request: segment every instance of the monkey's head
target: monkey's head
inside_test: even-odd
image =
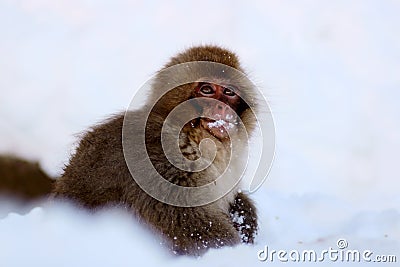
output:
[[[237,186],[246,167],[249,144],[249,134],[258,123],[255,112],[257,103],[263,100],[261,94],[243,72],[236,55],[225,49],[213,46],[201,46],[188,49],[172,58],[143,88],[150,92],[148,101],[139,112],[126,112],[123,127],[123,137],[124,154],[132,175],[141,188],[157,199],[165,200],[168,204],[189,207],[207,204],[217,200]],[[144,162],[138,170],[136,162]],[[263,111],[264,104],[258,107]],[[184,187],[199,187],[194,189]],[[180,185],[176,187],[170,184]]]
[[[253,113],[256,107],[256,101],[253,93],[254,89],[252,84],[246,77],[240,65],[237,56],[232,52],[216,46],[201,46],[188,49],[172,58],[158,74],[153,85],[153,93],[150,97],[150,103],[158,103],[154,106],[153,111],[166,116],[176,107],[185,101],[194,99],[186,112],[194,112],[198,115],[197,119],[192,121],[191,125],[195,127],[201,127],[205,129],[212,135],[222,141],[229,137],[228,130],[235,130],[239,124],[238,122],[240,118],[248,131],[252,129],[255,118]],[[178,86],[168,89],[166,93],[159,97],[158,89],[167,87],[171,84],[178,84]],[[218,63],[209,65],[203,63],[207,62]],[[214,101],[203,101],[205,100],[216,100]],[[174,68],[181,65],[183,67]]]

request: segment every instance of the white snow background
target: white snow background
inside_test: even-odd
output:
[[[8,213],[16,204],[2,201],[0,205],[0,266],[251,266],[272,264],[258,261],[256,253],[266,245],[271,249],[301,250],[337,248],[336,240],[346,238],[350,249],[371,250],[375,254],[397,255],[397,263],[353,264],[337,262],[331,265],[398,266],[400,259],[400,174],[399,167],[400,131],[400,1],[201,1],[146,1],[0,0],[0,153],[12,153],[39,161],[46,171],[55,176],[60,174],[77,140],[77,134],[111,114],[125,109],[136,90],[175,53],[191,45],[204,44],[218,44],[234,50],[253,79],[266,95],[274,114],[276,125],[276,157],[271,173],[261,189],[254,194],[260,214],[260,229],[256,245],[212,250],[199,259],[170,256],[154,237],[127,215],[114,211],[91,215],[62,204],[42,204],[27,213]],[[308,265],[303,263],[292,263],[297,266]],[[330,265],[328,259],[321,265]]]

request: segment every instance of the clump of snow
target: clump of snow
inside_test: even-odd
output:
[[[233,119],[233,115],[229,114],[226,114],[225,118],[228,120],[232,120]]]
[[[239,214],[238,210],[237,212],[236,210],[232,215],[231,213],[231,218],[234,223],[243,224],[244,222],[245,216],[243,214]]]
[[[244,211],[239,211],[241,212],[236,211],[235,212],[230,214],[231,216],[232,222],[238,226],[238,229],[241,240],[248,242],[248,237],[243,230],[243,229],[247,229],[251,228],[251,226],[247,224],[244,224],[245,220],[245,218]]]
[[[219,120],[212,122],[207,123],[208,127],[211,128],[218,128],[222,126],[227,129],[230,129],[234,127],[235,125],[233,123],[225,121],[226,120],[220,119]]]

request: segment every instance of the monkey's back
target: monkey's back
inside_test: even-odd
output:
[[[65,166],[63,174],[56,182],[53,192],[54,196],[73,200],[77,203],[89,208],[95,208],[111,204],[119,203],[122,199],[124,186],[129,182],[130,175],[123,156],[121,131],[122,133],[123,115],[117,115],[104,123],[94,127],[85,133],[69,163]]]

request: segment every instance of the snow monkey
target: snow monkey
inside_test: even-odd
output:
[[[162,72],[171,67],[197,62],[211,62],[239,72],[244,75],[237,56],[226,49],[215,46],[200,46],[190,48],[174,56],[155,76],[155,81],[151,84],[147,103],[141,108],[114,116],[103,123],[94,126],[84,134],[74,154],[66,166],[62,175],[57,181],[53,192],[53,196],[72,200],[82,206],[94,210],[106,206],[122,206],[155,232],[157,236],[162,238],[164,244],[175,254],[202,255],[209,248],[216,248],[244,243],[253,243],[257,230],[257,218],[256,209],[252,201],[235,185],[232,190],[212,202],[200,205],[177,205],[161,201],[149,194],[138,184],[136,176],[149,183],[156,181],[155,174],[144,166],[144,158],[148,159],[158,174],[171,184],[186,188],[199,187],[208,184],[217,184],[216,178],[229,166],[233,168],[243,158],[240,151],[231,156],[231,141],[240,142],[245,139],[243,132],[250,133],[255,123],[255,101],[244,101],[244,98],[254,100],[253,94],[255,89],[239,75],[219,77],[214,80],[203,79],[179,85],[167,91],[160,98],[158,94],[160,89],[180,79],[183,72],[178,71]],[[175,143],[186,160],[194,161],[209,153],[213,155],[210,163],[205,169],[192,171],[175,166],[166,155],[167,146],[163,146],[161,131],[169,113],[180,104],[191,99],[187,113],[194,112],[200,116],[184,123],[178,132]],[[144,152],[134,145],[128,148],[123,147],[123,129],[125,123],[129,129],[129,136],[140,136],[140,125],[145,125]],[[200,144],[204,138],[212,141],[213,145],[206,143]],[[130,153],[130,167],[125,154],[126,150]],[[131,117],[129,123],[124,122],[127,116]],[[192,68],[190,72],[196,74],[196,68]],[[152,111],[146,115],[146,107]]]

